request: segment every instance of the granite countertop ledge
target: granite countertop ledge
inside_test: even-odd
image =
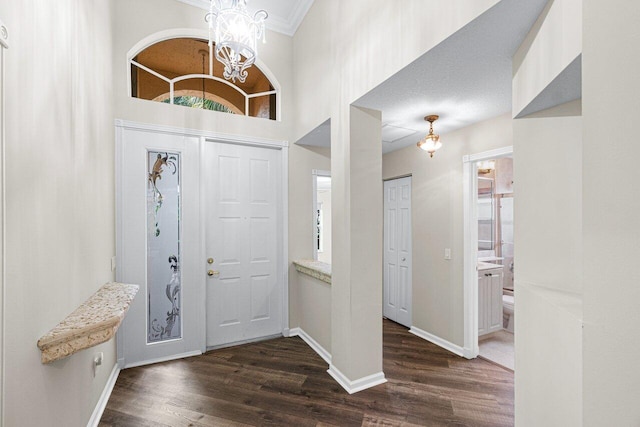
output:
[[[78,308],[55,327],[39,339],[37,345],[42,352],[41,361],[45,364],[64,358],[84,349],[92,347],[110,340],[115,334],[125,316],[128,309],[139,289],[138,285],[111,282],[104,285]]]
[[[330,284],[332,283],[331,276],[331,265],[323,262],[311,260],[297,260],[293,262],[297,271],[301,273],[312,277],[324,282]]]

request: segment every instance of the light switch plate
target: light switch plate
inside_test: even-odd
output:
[[[451,249],[449,248],[445,248],[444,255],[445,260],[451,260]]]

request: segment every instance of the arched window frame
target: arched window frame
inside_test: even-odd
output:
[[[242,95],[245,100],[245,116],[250,118],[249,111],[249,105],[250,99],[273,94],[276,94],[276,121],[281,121],[281,88],[280,84],[271,71],[259,57],[253,66],[259,68],[268,80],[273,88],[273,90],[253,94],[249,94],[228,80],[223,79],[210,74],[192,74],[180,76],[170,79],[147,67],[135,61],[134,58],[145,49],[157,43],[168,40],[178,38],[190,38],[208,40],[208,32],[204,30],[182,29],[173,29],[161,31],[148,36],[136,43],[127,53],[127,92],[130,96],[132,90],[131,83],[131,64],[143,70],[168,83],[170,88],[170,104],[173,104],[175,83],[189,79],[200,78],[208,79],[220,82],[230,87]],[[213,47],[209,47],[210,51],[209,58],[209,68],[211,74],[213,68],[214,55],[212,51]]]

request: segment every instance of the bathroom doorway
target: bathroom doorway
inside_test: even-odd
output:
[[[476,161],[478,243],[477,248],[478,292],[478,334],[479,356],[512,370],[514,369],[514,289],[513,285],[514,255],[513,228],[514,224],[513,205],[513,157],[503,157]]]
[[[513,237],[514,215],[513,203],[514,195],[512,146],[464,157],[464,174],[465,268],[464,275],[465,297],[465,356],[471,358],[479,356],[509,369],[514,370],[514,285],[514,244]]]

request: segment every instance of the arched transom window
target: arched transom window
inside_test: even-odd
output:
[[[277,116],[277,91],[262,71],[255,65],[249,69],[249,75],[244,83],[233,83],[223,78],[223,65],[216,60],[206,40],[182,37],[161,41],[150,46],[141,51],[130,60],[131,74],[131,96],[139,98],[172,104],[276,120]]]

